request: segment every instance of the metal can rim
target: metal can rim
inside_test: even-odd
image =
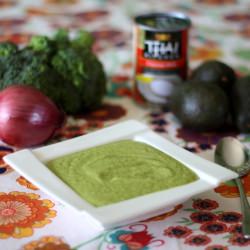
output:
[[[189,28],[190,26],[191,28],[191,19],[185,14],[181,12],[164,12],[166,13],[160,12],[151,12],[149,13],[143,14],[135,16],[134,20],[136,24],[146,30],[157,31],[181,31]],[[172,17],[177,19],[182,20],[186,22],[186,24],[182,27],[176,28],[178,27],[166,28],[156,28],[149,26],[145,24],[140,23],[141,18],[142,19],[149,18],[155,18],[160,16],[163,17]]]

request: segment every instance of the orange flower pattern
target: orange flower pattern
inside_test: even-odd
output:
[[[22,250],[70,250],[70,246],[64,242],[61,238],[53,236],[45,236],[37,240],[36,240],[24,245],[21,249]]]
[[[18,183],[23,186],[27,187],[28,189],[35,190],[39,190],[38,188],[25,178],[22,176],[21,176],[16,179],[17,183]]]
[[[1,0],[0,3],[0,8],[4,8],[8,7],[13,6],[16,4],[16,1],[12,0]]]
[[[220,194],[225,197],[230,198],[239,197],[239,193],[238,189],[236,185],[233,181],[229,181],[224,183],[223,183],[218,187],[214,189],[215,192]],[[243,184],[245,192],[247,196],[250,196],[250,174],[245,176],[242,179]]]
[[[41,200],[38,194],[18,192],[12,192],[8,193],[0,193],[0,239],[5,239],[10,237],[17,238],[27,237],[33,235],[33,229],[42,227],[51,222],[51,218],[56,217],[56,211],[51,209],[55,205],[49,200]]]
[[[222,57],[222,52],[219,48],[215,48],[217,47],[211,49],[206,46],[198,48],[193,48],[192,54],[191,55],[191,59],[195,61],[196,60],[210,60]]]
[[[27,33],[4,33],[6,34],[0,35],[0,42],[10,41],[11,42],[18,44],[24,44],[28,42],[33,34]]]

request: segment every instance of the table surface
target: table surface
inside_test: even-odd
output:
[[[133,118],[144,122],[161,135],[190,151],[212,160],[214,146],[221,137],[228,135],[236,136],[248,146],[249,136],[230,131],[218,133],[196,133],[181,127],[169,111],[153,111],[137,106],[131,96],[130,84],[132,77],[132,17],[138,14],[153,11],[180,11],[186,13],[192,20],[193,25],[190,34],[190,67],[194,67],[204,60],[215,58],[225,62],[234,67],[241,76],[250,72],[250,16],[249,12],[250,4],[247,0],[200,0],[186,1],[170,0],[166,1],[156,0],[139,1],[125,0],[96,1],[84,0],[61,1],[57,0],[32,1],[28,0],[18,1],[0,0],[0,41],[11,40],[19,44],[27,42],[32,34],[52,34],[58,27],[64,27],[73,31],[80,28],[85,28],[93,33],[96,40],[94,48],[104,65],[109,78],[108,93],[101,108],[94,112],[76,117],[68,117],[67,122],[56,138],[67,139],[90,132],[121,121]],[[94,227],[90,222],[83,219],[78,214],[47,195],[14,171],[1,160],[0,171],[0,250],[31,250],[103,249],[107,250],[192,249],[221,250],[232,249],[250,249],[250,240],[244,239],[241,234],[241,215],[237,188],[232,181],[221,184],[218,188],[202,194],[172,208],[169,212],[145,221],[103,232]],[[1,157],[16,150],[1,143],[0,148]],[[250,175],[242,178],[246,192],[250,197]],[[61,2],[71,2],[66,5]]]

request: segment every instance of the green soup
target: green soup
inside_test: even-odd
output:
[[[125,200],[150,193],[178,186],[192,182],[198,179],[195,173],[176,160],[153,147],[143,143],[130,140],[122,140],[88,149],[61,157],[53,160],[47,163],[48,168],[52,171],[84,199],[93,205],[97,207]]]

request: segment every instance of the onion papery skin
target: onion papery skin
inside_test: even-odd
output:
[[[53,135],[56,130],[62,126],[64,119],[64,113],[58,109],[56,105],[46,96],[37,89],[33,87],[25,85],[12,85],[0,92],[0,139],[10,145],[20,148],[29,147],[39,145],[45,142]]]

